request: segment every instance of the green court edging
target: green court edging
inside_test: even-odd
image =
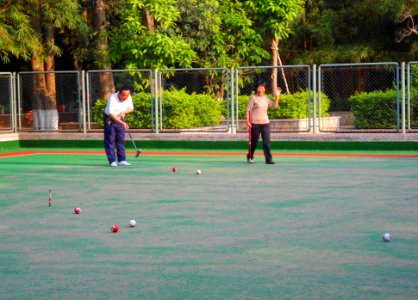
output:
[[[276,142],[272,142],[272,149],[291,150],[330,150],[353,151],[418,151],[418,142],[412,141],[334,141],[285,141],[281,142],[280,141]]]
[[[15,141],[6,141],[0,142],[0,152],[6,152],[15,151],[19,149],[20,148],[20,144],[18,140],[13,140]]]
[[[104,148],[103,140],[20,140],[20,147],[23,148],[79,148]]]
[[[306,150],[353,151],[418,151],[418,141],[272,141],[271,146],[272,150]],[[238,150],[247,149],[248,145],[247,141],[179,141],[157,140],[147,140],[143,141],[136,141],[138,148],[147,149],[188,149],[231,150]],[[99,140],[23,140],[17,141],[0,142],[0,151],[8,151],[13,148],[98,148],[103,149],[103,141]],[[132,148],[131,141],[126,141],[127,148]],[[263,148],[260,140],[258,147],[259,151]]]

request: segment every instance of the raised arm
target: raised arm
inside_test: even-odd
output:
[[[277,109],[279,105],[279,97],[282,91],[282,90],[279,86],[276,90],[275,95],[274,105],[274,109]]]

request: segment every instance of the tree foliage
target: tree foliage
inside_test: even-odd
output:
[[[175,22],[179,17],[179,12],[176,6],[176,1],[172,0],[128,0],[125,8],[122,9],[122,21],[120,26],[114,29],[111,33],[110,53],[111,57],[114,62],[122,62],[128,69],[139,69],[150,68],[163,69],[174,66],[183,67],[190,67],[196,55],[194,51],[181,35],[176,34],[173,28]],[[152,27],[144,26],[143,14],[144,10],[151,14],[154,22]]]
[[[292,24],[302,12],[303,5],[305,1],[303,0],[250,0],[245,2],[247,7],[247,11],[251,12],[252,16],[257,23],[257,31],[268,38],[279,40],[287,39],[292,31]]]
[[[177,67],[225,67],[270,64],[275,60],[273,49],[279,47],[271,42],[280,42],[280,55],[285,64],[318,64],[323,63],[416,60],[418,56],[418,35],[411,31],[418,22],[418,0],[340,0],[241,0],[237,1],[221,0],[106,0],[105,5],[106,20],[104,33],[99,35],[109,40],[111,63],[118,68],[148,68],[159,69]],[[0,58],[4,65],[14,59],[30,61],[34,54],[71,55],[76,69],[99,67],[98,59],[103,53],[97,52],[98,33],[93,22],[94,1],[80,0],[53,1],[49,0],[0,0]],[[47,42],[45,32],[39,33],[36,24],[44,28],[53,26],[56,35],[55,43]],[[40,22],[33,22],[34,17]],[[402,38],[397,37],[402,32]]]
[[[187,42],[195,51],[197,55],[194,65],[198,67],[226,67],[259,64],[269,57],[268,51],[264,50],[262,35],[255,30],[254,22],[249,16],[244,4],[240,1],[216,0],[206,0],[202,1],[194,0],[179,0],[177,4],[181,15],[180,19],[176,22],[176,32],[184,37]]]
[[[21,3],[15,3],[14,5],[10,3],[4,3],[7,1],[2,1],[2,5],[0,7],[0,57],[3,62],[6,63],[10,62],[10,56],[26,60],[30,59],[32,54],[35,49],[40,47],[40,43],[30,23],[30,17],[25,8]]]
[[[302,63],[311,64],[347,62],[359,62],[410,60],[417,56],[417,39],[411,38],[400,44],[396,42],[396,33],[406,24],[399,24],[395,22],[406,6],[414,11],[413,15],[418,16],[418,0],[401,0],[397,1],[387,0],[372,0],[352,1],[344,0],[340,1],[326,0],[314,1],[310,0],[305,2],[303,21],[295,28],[295,38],[286,40],[284,47],[288,50],[286,58],[296,64]]]

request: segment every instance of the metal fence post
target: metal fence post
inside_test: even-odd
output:
[[[316,134],[318,130],[317,129],[317,113],[316,109],[317,105],[317,67],[315,63],[313,66],[312,72],[313,82],[313,116],[312,114],[313,122],[313,133]]]
[[[83,69],[81,77],[82,86],[81,90],[82,94],[82,123],[83,133],[85,134],[87,133],[86,114],[86,92],[87,94],[86,85],[86,73]]]
[[[154,100],[154,107],[155,121],[154,119],[155,125],[155,133],[159,134],[159,92],[160,94],[159,84],[160,78],[158,70],[155,70],[154,73],[154,91],[155,95]]]
[[[412,129],[411,128],[410,124],[411,120],[410,115],[411,114],[410,107],[410,98],[411,92],[410,94],[411,82],[411,78],[410,69],[411,63],[408,63],[407,70],[407,102],[407,116],[408,130]]]
[[[85,116],[87,124],[87,130],[91,130],[90,109],[90,103],[91,99],[90,98],[91,94],[90,89],[90,80],[88,80],[89,78],[90,71],[87,71],[86,74],[87,79],[86,80],[86,109],[86,116]]]
[[[234,102],[235,104],[235,70],[233,67],[230,69],[231,75],[231,81],[230,85],[231,89],[230,94],[231,95],[230,100],[230,109],[231,123],[229,133],[234,134],[236,134],[235,123]]]
[[[17,110],[16,115],[18,123],[18,130],[21,131],[22,127],[20,115],[21,113],[21,92],[19,86],[20,88],[20,75],[18,72],[17,77]]]
[[[12,94],[13,104],[11,108],[12,118],[12,128],[13,132],[17,132],[17,126],[16,107],[16,72],[13,72],[12,75]]]
[[[402,72],[402,68],[398,65],[397,66],[397,70],[396,74],[397,86],[396,84],[397,91],[396,95],[397,99],[396,98],[397,112],[397,130],[399,131],[401,128],[401,109],[400,105],[401,103],[401,98],[400,96],[401,90],[403,83],[399,81],[402,79],[402,74],[399,74]]]
[[[159,117],[158,121],[159,130],[158,132],[163,129],[163,117],[162,113],[163,109],[162,100],[162,74],[160,71],[158,74],[159,79],[158,84],[158,96],[159,94],[158,101],[158,109]]]
[[[234,109],[235,107],[235,115],[231,116],[235,119],[235,124],[234,131],[237,132],[237,130],[239,123],[239,97],[238,99],[239,93],[239,72],[238,67],[235,71],[235,101],[234,105],[235,103]]]
[[[406,132],[406,128],[405,124],[406,120],[405,111],[406,113],[405,106],[405,62],[402,62],[401,65],[401,75],[402,89],[401,93],[402,97],[401,107],[402,111],[401,113],[402,117],[401,127],[402,125],[402,133],[405,134]]]

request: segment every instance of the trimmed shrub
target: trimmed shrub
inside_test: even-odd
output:
[[[105,127],[104,126],[104,123],[103,116],[106,105],[106,100],[102,99],[97,99],[92,109],[92,116],[93,122],[94,122],[101,128]]]
[[[418,89],[413,89],[412,88],[410,96],[411,95],[410,103],[411,107],[410,106],[411,112],[410,110],[411,118],[411,125],[410,123],[411,128],[418,128]]]
[[[301,91],[292,94],[288,94],[282,93],[279,99],[279,107],[277,110],[271,109],[267,112],[270,119],[305,119],[312,116],[313,112],[313,104],[309,102],[308,91]],[[238,101],[239,99],[239,110],[238,114],[240,119],[246,119],[246,111],[248,102],[251,96],[245,95],[240,95]],[[321,101],[321,116],[329,116],[328,112],[330,105],[330,101],[328,97],[324,94],[322,94]],[[270,99],[275,99],[270,95],[268,95]],[[311,97],[313,94],[311,92]]]
[[[135,110],[131,113],[126,115],[125,119],[131,128],[152,128],[151,99],[152,101],[151,95],[148,93],[142,92],[131,96]],[[97,123],[98,126],[102,128],[104,127],[103,118],[104,111],[108,100],[98,99],[94,105],[93,110],[93,121]]]
[[[357,93],[348,99],[351,106],[351,111],[355,118],[355,127],[359,129],[393,129],[397,128],[397,90],[388,90],[386,91],[378,91]]]
[[[215,99],[211,96],[207,94],[195,94],[197,93],[187,94],[184,89],[181,90],[163,91],[163,128],[173,128],[177,129],[184,128],[192,128],[217,125],[220,123],[222,116],[221,111],[220,102]]]
[[[182,129],[218,125],[222,119],[221,106],[221,102],[206,94],[187,94],[184,89],[182,90],[163,91],[163,98],[162,112],[163,118],[163,127],[169,129]],[[152,99],[149,93],[142,92],[132,96],[132,98],[135,109],[132,113],[126,115],[126,120],[131,128],[152,128],[152,108],[151,103]],[[98,99],[93,108],[93,120],[101,127],[103,127],[103,113],[106,106],[106,100]]]

